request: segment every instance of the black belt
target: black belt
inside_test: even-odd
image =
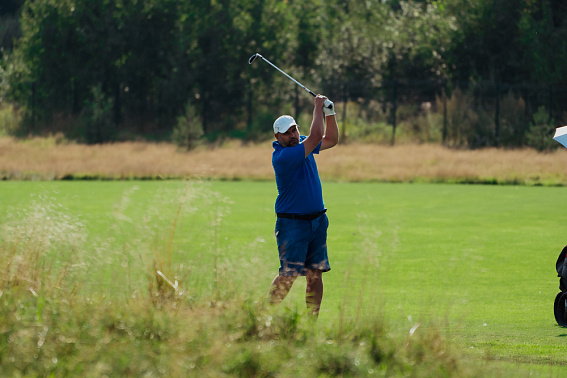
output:
[[[324,214],[327,210],[328,209],[325,209],[317,213],[309,214],[299,214],[281,213],[277,213],[277,217],[279,218],[283,218],[301,220],[313,220]]]

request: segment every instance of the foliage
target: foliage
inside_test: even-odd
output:
[[[156,135],[170,135],[189,101],[194,105],[206,137],[249,132],[256,136],[256,126],[266,114],[278,113],[283,104],[293,103],[297,114],[310,111],[311,103],[288,79],[262,61],[249,66],[245,63],[252,53],[259,52],[312,89],[348,103],[362,98],[383,103],[419,106],[423,102],[434,102],[439,93],[441,80],[453,81],[455,87],[474,82],[520,84],[527,81],[567,86],[567,68],[562,62],[566,60],[567,7],[562,1],[466,0],[430,0],[373,2],[328,0],[324,2],[231,0],[209,1],[149,0],[145,1],[69,0],[8,0],[0,8],[0,97],[27,111],[24,122],[28,132],[48,134],[54,115],[77,119],[87,106],[97,84],[105,98],[112,101],[112,120],[117,133],[132,131]],[[470,146],[506,145],[519,146],[525,142],[526,120],[543,101],[540,96],[516,95],[524,101],[525,118],[519,119],[506,115],[499,134],[494,117],[482,109],[487,101],[475,101],[473,106],[479,120],[462,125],[456,144]],[[400,79],[429,84],[408,93],[394,93],[394,81]],[[560,88],[547,106],[556,115],[567,98],[567,92]],[[416,112],[409,129],[421,128],[426,119]],[[419,135],[418,140],[431,140],[430,136]],[[394,113],[385,122],[393,123]]]
[[[4,104],[0,103],[0,136],[14,135],[20,128],[22,123],[23,118],[22,114],[22,110],[17,108],[12,104]]]
[[[199,118],[196,113],[194,106],[187,104],[185,114],[177,118],[177,123],[173,131],[172,138],[172,142],[181,148],[188,150],[193,149],[196,145],[199,138],[203,136],[203,132],[202,125]]]
[[[387,124],[387,115],[382,108],[381,104],[375,101],[371,101],[367,103],[353,102],[346,104],[349,114],[354,114],[349,117],[349,122],[340,124],[340,130],[343,134],[341,137],[341,143],[352,141],[359,141],[371,143],[388,143],[391,138],[392,127]]]
[[[505,146],[525,146],[525,135],[528,127],[526,113],[526,102],[524,98],[516,96],[512,91],[510,91],[501,99],[500,106],[500,139],[499,144]]]
[[[13,46],[14,41],[19,37],[19,25],[17,17],[13,16],[4,16],[0,14],[0,60],[4,54],[4,50],[11,50]]]
[[[539,151],[548,151],[557,148],[558,143],[552,139],[554,134],[553,120],[549,119],[548,111],[543,106],[538,108],[538,111],[533,115],[533,120],[530,124],[529,129],[526,135],[527,145],[534,148]]]
[[[15,40],[20,37],[20,26],[18,20],[19,11],[24,3],[24,0],[3,0],[0,6],[0,60],[3,56],[5,51],[11,51]]]
[[[527,77],[547,83],[567,83],[567,69],[563,63],[567,57],[567,47],[564,42],[567,34],[567,23],[564,19],[567,15],[567,6],[564,2],[556,1],[526,1],[521,17],[518,22],[520,51],[524,54],[520,63],[529,69]]]
[[[301,377],[320,375],[337,376],[365,375],[386,370],[392,376],[412,373],[416,378],[437,375],[467,377],[482,375],[486,370],[460,359],[458,355],[444,339],[439,330],[418,330],[412,337],[395,335],[384,331],[378,319],[369,319],[359,324],[349,324],[349,332],[340,336],[336,330],[319,331],[304,317],[296,312],[271,315],[269,309],[257,305],[243,316],[242,308],[246,308],[247,302],[240,300],[227,301],[218,309],[202,303],[190,305],[186,300],[174,305],[171,301],[160,307],[142,298],[127,301],[121,306],[116,306],[111,299],[97,294],[89,298],[74,297],[66,300],[66,287],[62,287],[60,295],[49,294],[35,297],[30,293],[19,292],[11,288],[4,288],[0,316],[3,325],[15,327],[0,336],[2,371],[9,375],[25,374],[30,376],[55,375],[83,376],[86,369],[89,375],[116,375],[129,376],[152,375],[185,376],[189,375],[210,376],[228,375],[245,377],[256,376],[272,376],[284,369],[290,375]],[[304,355],[312,355],[307,363],[293,363],[305,359]],[[254,325],[249,325],[250,319],[258,319]],[[24,322],[34,327],[23,327]]]
[[[463,93],[461,89],[457,88],[452,93],[451,97],[446,100],[447,116],[447,133],[446,142],[450,145],[459,147],[466,146],[471,137],[471,135],[473,124],[477,122],[478,116],[473,108],[473,98],[467,94]],[[442,109],[442,99],[437,98],[437,108]]]
[[[330,89],[342,82],[348,81],[363,82],[370,86],[365,90],[377,89],[383,80],[391,80],[401,77],[410,77],[414,79],[429,79],[448,76],[450,71],[446,61],[452,36],[456,31],[455,18],[446,12],[440,1],[429,4],[420,4],[413,2],[401,2],[399,10],[393,10],[386,5],[379,6],[375,4],[356,1],[344,5],[336,4],[333,12],[329,16],[337,17],[336,27],[328,37],[330,48],[322,49],[318,62],[323,68],[324,88]],[[353,93],[355,97],[360,93]]]
[[[116,103],[131,111],[139,111],[147,105],[147,94],[155,91],[158,77],[173,68],[168,65],[170,54],[175,53],[172,35],[175,25],[176,4],[171,1],[157,1],[152,4],[137,2],[111,3],[104,1],[64,1],[43,0],[25,3],[21,18],[22,36],[14,52],[15,58],[10,58],[9,62],[20,57],[20,63],[12,74],[12,81],[25,84],[34,83],[37,88],[34,100],[40,109],[53,111],[62,110],[75,113],[81,110],[83,101],[88,98],[90,89],[100,83],[102,92]],[[30,98],[23,93],[19,95],[15,93],[17,101],[29,102]],[[119,120],[120,112],[116,112],[115,121]],[[161,48],[156,52],[152,50],[156,46]]]
[[[418,143],[440,143],[442,140],[442,133],[443,117],[441,113],[433,112],[431,108],[431,103],[427,102],[428,103],[423,103],[420,111],[412,110],[405,119],[400,120],[399,125],[399,129],[400,133],[396,135],[396,141],[401,141],[404,139]]]
[[[279,116],[272,112],[268,110],[265,107],[257,111],[257,114],[253,121],[248,127],[246,131],[246,140],[255,141],[262,141],[271,140],[273,137],[273,128],[272,126],[275,120]],[[296,119],[301,128],[304,124],[306,128],[309,121],[303,122],[302,123],[303,119]]]
[[[112,113],[113,103],[112,99],[107,98],[102,90],[102,86],[99,84],[91,89],[92,98],[87,104],[82,115],[85,139],[86,139],[87,143],[94,144],[110,141],[114,133],[114,126],[112,118]]]

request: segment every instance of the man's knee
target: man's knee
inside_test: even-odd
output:
[[[280,276],[282,281],[283,282],[287,285],[292,285],[295,281],[297,278],[297,276]]]
[[[312,280],[317,279],[321,279],[322,277],[322,272],[321,270],[313,269],[307,269],[307,271],[306,278]]]
[[[298,276],[285,276],[279,275],[274,279],[273,284],[277,286],[284,288],[292,286],[297,277]]]

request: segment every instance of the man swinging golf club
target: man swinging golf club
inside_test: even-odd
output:
[[[318,316],[323,295],[323,286],[322,273],[331,270],[327,254],[327,236],[328,220],[322,194],[322,188],[314,155],[338,144],[339,132],[335,117],[334,104],[323,95],[316,95],[314,100],[313,118],[308,136],[300,135],[298,126],[292,116],[284,115],[275,120],[273,125],[276,141],[273,142],[274,151],[272,157],[272,163],[275,173],[278,194],[275,205],[277,216],[275,231],[280,261],[279,273],[273,281],[270,290],[270,303],[275,304],[280,303],[288,293],[298,276],[306,276],[306,304],[310,315]]]

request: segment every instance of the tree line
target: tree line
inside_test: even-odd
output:
[[[238,130],[250,134],[293,104],[297,107],[296,87],[278,72],[261,61],[248,66],[248,58],[257,51],[312,89],[345,102],[371,97],[395,81],[462,83],[492,83],[505,86],[540,84],[560,88],[567,85],[567,4],[561,0],[438,0],[392,1],[332,0],[309,2],[294,0],[4,0],[0,8],[0,101],[17,105],[24,115],[20,132],[35,133],[61,130],[70,136],[96,143],[127,135],[165,136],[185,134],[175,127],[200,127],[184,135],[205,135],[209,137]],[[428,101],[453,93],[454,86],[435,85],[417,97],[409,93],[394,102]],[[562,106],[565,93],[559,89],[553,102],[541,100],[558,123],[565,115]],[[392,91],[382,99],[392,109]]]

